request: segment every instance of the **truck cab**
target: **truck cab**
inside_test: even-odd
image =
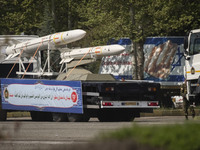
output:
[[[195,29],[197,30],[191,30],[188,36],[188,37],[185,38],[184,46],[185,52],[185,77],[187,81],[187,97],[189,101],[194,101],[198,103],[199,103],[198,101],[200,97],[200,59],[200,29]]]

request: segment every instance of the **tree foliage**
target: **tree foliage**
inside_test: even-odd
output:
[[[200,27],[200,4],[198,0],[130,0],[57,0],[36,0],[38,1],[30,0],[0,0],[0,34],[19,34],[23,32],[26,34],[38,34],[42,35],[57,32],[80,28],[87,31],[86,37],[80,41],[71,44],[72,47],[82,47],[100,45],[105,45],[110,38],[130,37],[135,42],[139,43],[140,47],[137,52],[142,54],[142,46],[145,38],[149,36],[171,36],[184,35],[187,31]]]
[[[0,33],[3,34],[19,34],[22,32],[26,33],[27,34],[36,34],[38,29],[40,26],[41,19],[40,16],[43,12],[41,11],[43,10],[41,5],[39,1],[29,0],[17,0],[11,1],[13,0],[4,1],[6,0],[1,0],[0,3],[0,8],[1,6],[0,13],[1,17],[0,18],[0,29],[1,29]]]
[[[45,20],[45,11],[49,13],[49,17],[53,20],[53,26],[57,32],[71,29],[80,28],[89,32],[87,37],[89,45],[105,44],[109,38],[116,37],[123,37],[127,36],[137,41],[143,40],[146,36],[169,35],[184,35],[186,31],[196,28],[199,28],[200,20],[199,13],[200,15],[200,4],[198,0],[178,0],[180,1],[172,0],[151,0],[147,1],[143,0],[86,0],[78,1],[80,0],[36,0],[38,1],[30,0],[0,0],[0,30],[0,34],[18,34],[22,32],[29,34],[37,34],[47,19]]]

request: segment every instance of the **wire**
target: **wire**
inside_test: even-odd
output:
[[[24,47],[20,53],[19,57],[18,55],[18,60],[16,60],[16,61],[13,65],[8,74],[6,77],[7,79],[9,77],[17,62],[20,58],[26,46],[24,46]]]
[[[44,41],[41,41],[37,49],[32,57],[30,62],[25,71],[21,79],[23,79],[25,75],[31,64],[33,60],[33,59],[37,53],[43,42]]]
[[[51,67],[55,65],[55,64],[60,58],[59,56],[51,65]]]
[[[87,53],[85,53],[85,55],[81,58],[70,72],[65,76],[63,80],[65,80],[67,77],[68,79],[68,77],[72,72],[80,63],[86,56],[92,49],[93,48],[89,49]]]

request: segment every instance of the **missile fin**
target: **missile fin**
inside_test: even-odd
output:
[[[58,48],[58,49],[61,53],[64,52],[69,52],[73,49],[65,48]]]
[[[62,59],[59,64],[62,64],[64,61],[64,59]]]
[[[64,63],[68,63],[72,61],[74,58],[68,58],[64,60]]]
[[[14,54],[10,54],[4,59],[6,60],[10,59],[13,55]]]
[[[60,63],[58,64],[67,63],[71,62],[71,61],[75,58],[69,58],[65,59],[62,59]]]
[[[19,52],[14,54],[10,57],[13,58],[19,55],[20,53]]]

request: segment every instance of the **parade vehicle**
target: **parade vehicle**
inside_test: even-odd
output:
[[[186,37],[184,42],[185,56],[185,76],[187,83],[187,98],[191,103],[191,105],[194,101],[197,104],[199,104],[200,92],[200,53],[200,29],[196,29],[190,31],[188,36]]]
[[[126,82],[106,80],[102,81],[93,80],[87,81],[69,81],[47,80],[16,79],[1,79],[2,101],[1,120],[5,120],[5,112],[10,111],[16,110],[25,111],[30,111],[32,119],[36,121],[38,120],[43,121],[41,120],[51,121],[49,120],[60,121],[88,121],[92,117],[97,117],[101,121],[131,121],[136,117],[140,117],[140,112],[152,112],[154,108],[159,108],[158,99],[157,94],[159,90],[159,84],[146,82]],[[95,78],[99,75],[92,75],[91,73],[90,77]],[[108,74],[103,77],[108,79]]]
[[[68,40],[71,41],[82,38],[85,33],[81,30],[73,30],[73,32],[63,32],[47,36],[29,41],[22,44],[15,44],[15,46],[9,46],[5,49],[6,55],[4,62],[5,62],[18,56],[19,60],[19,71],[16,72],[19,78],[1,78],[1,87],[0,120],[6,120],[6,113],[12,111],[29,111],[33,121],[70,121],[74,122],[79,121],[88,121],[92,117],[96,117],[101,121],[131,121],[136,117],[140,117],[140,113],[144,112],[149,113],[153,112],[153,109],[159,108],[159,99],[158,95],[160,88],[160,84],[149,81],[117,81],[111,74],[93,74],[87,70],[79,67],[81,66],[96,61],[104,56],[113,55],[118,55],[125,49],[119,45],[100,46],[81,49],[70,49],[63,47],[64,43],[69,43]],[[57,47],[61,52],[61,68],[59,72],[53,72],[50,66],[50,51],[53,46],[53,51]],[[29,71],[27,69],[23,64],[22,58],[33,54],[38,66],[34,69]],[[44,50],[47,47],[47,59],[42,69],[39,52]],[[70,34],[70,33],[76,32],[76,39]],[[34,54],[33,48],[37,49]],[[71,36],[74,40],[69,40]],[[25,53],[21,52],[24,48]],[[29,76],[29,79],[23,78]],[[30,79],[31,75],[34,79]],[[81,33],[80,37],[77,35]],[[66,37],[63,41],[64,35]],[[36,58],[36,53],[38,53]]]

